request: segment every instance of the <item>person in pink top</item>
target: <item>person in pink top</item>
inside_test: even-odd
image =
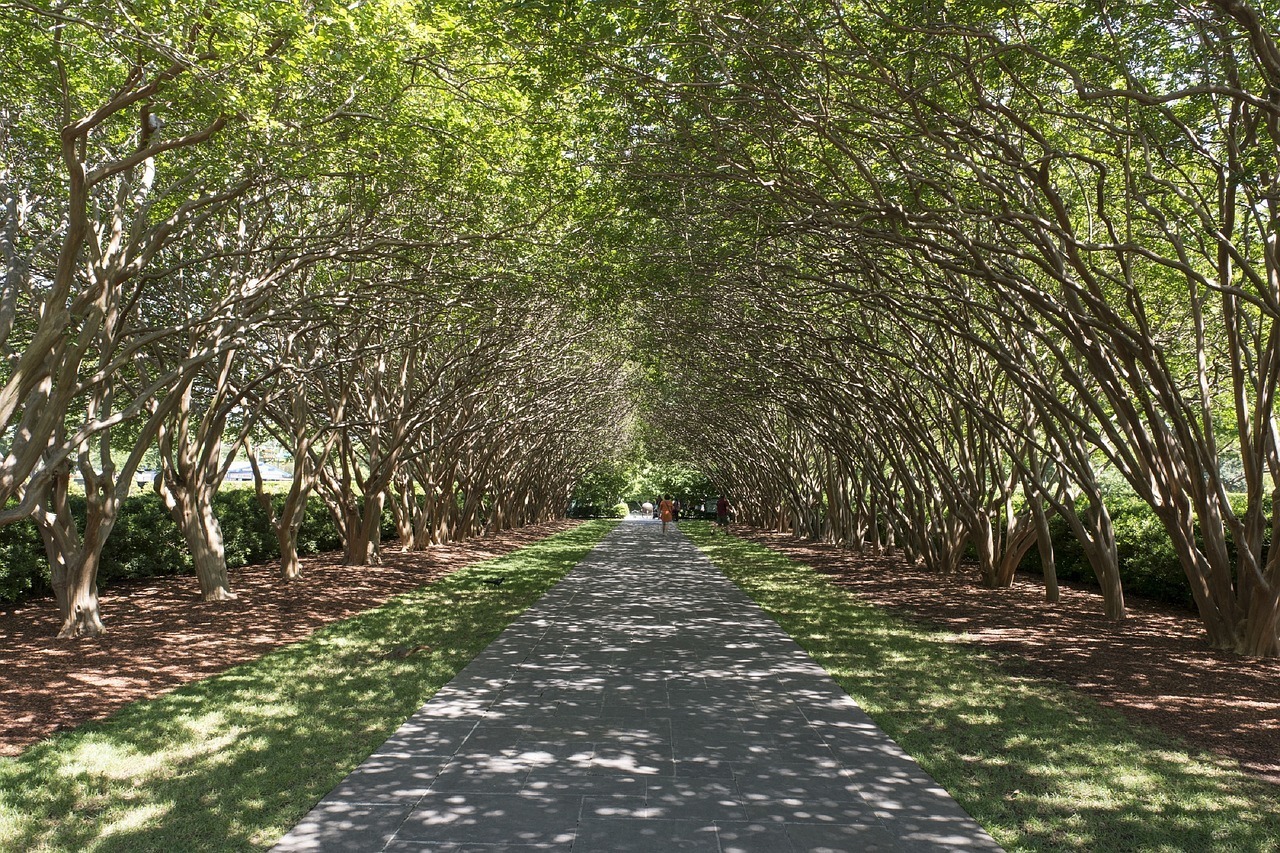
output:
[[[716,520],[721,532],[727,535],[728,531],[729,517],[732,510],[732,506],[725,496],[721,496],[716,504]]]

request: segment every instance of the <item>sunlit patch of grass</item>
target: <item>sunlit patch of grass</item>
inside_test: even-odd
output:
[[[237,728],[209,724],[222,721],[219,714],[211,714],[199,723],[188,721],[187,732],[178,732],[172,742],[178,746],[162,753],[143,751],[103,734],[91,735],[76,743],[62,757],[56,772],[64,778],[98,778],[116,781],[127,781],[142,775],[156,775],[164,772],[166,766],[205,754],[220,754],[223,747],[231,747],[241,734]]]
[[[41,742],[15,758],[0,758],[0,851],[237,851],[268,848],[404,720],[581,559],[616,522],[596,520],[516,552],[459,571],[348,620],[324,627],[309,639],[152,700],[133,703],[111,717]],[[504,583],[494,586],[480,580],[500,575]]]
[[[1280,851],[1280,788],[1241,772],[1232,761],[1191,749],[1158,732],[1134,723],[1086,696],[1056,684],[1007,674],[981,653],[949,634],[922,628],[865,603],[811,569],[754,543],[714,535],[707,524],[689,523],[681,527],[729,577],[757,601],[834,677],[836,681],[1008,850],[1153,851]]]

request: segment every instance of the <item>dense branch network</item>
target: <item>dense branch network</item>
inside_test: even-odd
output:
[[[556,114],[516,81],[518,53],[445,10],[417,13],[392,2],[318,9],[268,2],[223,10],[159,7],[144,12],[91,2],[68,12],[25,3],[0,9],[0,40],[6,48],[0,131],[4,289],[0,304],[0,523],[35,523],[42,534],[65,637],[102,633],[96,585],[104,546],[143,465],[156,468],[153,485],[183,535],[205,600],[235,598],[213,500],[238,455],[260,472],[267,449],[292,462],[292,479],[280,496],[258,484],[260,503],[280,543],[282,578],[299,576],[298,533],[310,496],[324,500],[353,565],[378,561],[384,508],[390,508],[406,550],[561,517],[576,477],[616,443],[626,404],[618,378],[618,344],[609,315],[580,304],[568,270],[580,263],[585,240],[577,223],[592,202],[582,169],[565,168]],[[77,484],[84,484],[85,512],[72,511]]]
[[[677,2],[652,15],[664,38],[651,52],[613,51],[601,57],[628,109],[639,111],[628,168],[671,187],[678,200],[645,193],[656,217],[679,224],[666,232],[671,285],[649,324],[663,377],[648,408],[731,493],[751,521],[863,548],[895,548],[942,573],[955,571],[963,554],[974,554],[987,584],[1007,585],[1024,554],[1037,544],[1055,594],[1047,517],[1066,518],[1097,576],[1108,615],[1123,619],[1124,602],[1106,493],[1119,482],[1149,504],[1174,543],[1211,643],[1248,654],[1280,655],[1280,551],[1267,548],[1280,476],[1274,401],[1280,360],[1280,124],[1277,120],[1274,11],[1255,4],[1160,2],[1122,10],[1015,3],[998,8],[816,2],[717,10]]]
[[[145,20],[95,2],[69,12],[19,3],[0,10],[0,83],[3,292],[0,296],[0,521],[40,527],[67,636],[97,633],[96,562],[140,467],[157,468],[154,486],[183,532],[206,598],[232,597],[212,500],[237,452],[259,465],[269,446],[293,461],[286,492],[257,495],[280,543],[282,577],[298,576],[297,533],[310,496],[324,501],[353,564],[380,560],[385,517],[407,549],[559,516],[583,471],[622,452],[634,412],[728,491],[749,522],[906,557],[949,574],[971,553],[986,584],[1006,586],[1030,549],[1038,549],[1050,599],[1056,595],[1049,521],[1057,515],[1079,541],[1114,620],[1126,613],[1110,498],[1120,488],[1147,502],[1174,545],[1211,643],[1250,655],[1280,655],[1280,549],[1268,548],[1280,490],[1280,51],[1270,2],[1163,0],[1144,4],[743,2],[716,7],[676,0],[626,9],[590,3],[551,15],[506,4],[410,11],[399,4],[241,4],[233,11],[153,10]],[[77,481],[87,493],[83,519],[70,510]]]

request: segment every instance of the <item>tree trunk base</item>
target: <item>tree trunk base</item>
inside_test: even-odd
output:
[[[57,635],[57,639],[70,639],[86,637],[98,637],[106,634],[107,630],[96,613],[82,613],[67,617]]]
[[[202,600],[207,602],[218,601],[228,601],[237,599],[237,595],[224,587],[218,587],[202,594]]]

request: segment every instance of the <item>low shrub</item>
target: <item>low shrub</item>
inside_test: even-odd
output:
[[[307,505],[298,536],[298,549],[300,554],[312,554],[336,550],[342,547],[342,540],[327,507],[322,500],[313,497]],[[389,538],[394,535],[394,520],[388,522],[389,512],[384,513],[383,536]],[[273,550],[273,555],[278,556],[277,552]]]
[[[1111,496],[1106,501],[1115,529],[1122,585],[1127,593],[1190,608],[1195,608],[1190,586],[1168,534],[1150,506],[1135,496]],[[1073,533],[1062,518],[1055,516],[1050,521],[1058,579],[1098,586],[1093,571]],[[1028,572],[1041,573],[1042,567],[1038,551],[1032,548],[1020,567]],[[1236,511],[1243,512],[1243,505],[1236,505]]]
[[[279,551],[275,535],[268,519],[257,502],[256,494],[250,489],[237,488],[220,491],[215,497],[214,512],[221,525],[228,568],[234,568],[262,563],[278,558]]]
[[[1160,521],[1148,505],[1135,499],[1108,505],[1115,526],[1117,550],[1121,568],[1121,580],[1127,592],[1145,597],[1188,606],[1194,606],[1189,583],[1168,534]],[[1093,577],[1092,571],[1086,563],[1084,569]]]
[[[151,491],[128,496],[104,546],[99,575],[99,586],[107,586],[114,580],[135,579],[193,572],[193,562],[180,532],[160,497]],[[73,496],[72,509],[78,524],[83,524],[86,503],[82,496]],[[218,505],[215,501],[215,511],[222,520]]]
[[[568,518],[579,519],[625,518],[630,514],[630,507],[624,502],[620,502],[614,505],[608,506],[593,504],[576,503],[570,506],[567,514]]]
[[[46,593],[49,589],[49,570],[42,539],[34,523],[24,522],[0,527],[0,601],[15,601],[35,595]]]
[[[159,496],[147,491],[128,497],[104,547],[98,579],[99,587],[107,587],[113,581],[192,573],[193,563],[182,536]],[[228,569],[278,560],[279,552],[275,536],[251,489],[226,488],[216,495],[213,508],[222,530]],[[34,523],[26,521],[0,527],[0,602],[12,602],[51,593],[51,577],[41,537]],[[312,554],[341,548],[341,538],[323,501],[314,496],[308,503],[298,541],[299,554]],[[85,515],[84,496],[70,497],[72,514],[81,525]],[[395,537],[394,521],[388,511],[383,516],[382,532],[385,539]],[[275,498],[282,504],[283,495]]]

